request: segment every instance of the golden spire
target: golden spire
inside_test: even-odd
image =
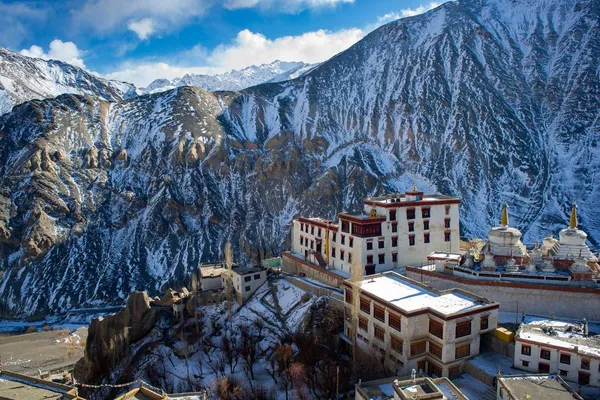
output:
[[[417,187],[415,183],[413,186],[413,190],[412,188],[413,192],[415,192],[417,191]]]
[[[574,202],[572,207],[571,209],[571,213],[569,225],[569,228],[577,228],[578,223],[577,214],[577,206],[575,202]]]
[[[501,220],[501,225],[504,226],[508,226],[509,224],[508,205],[505,201],[504,206],[502,211]]]

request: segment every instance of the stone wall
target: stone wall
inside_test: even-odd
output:
[[[472,280],[410,267],[406,267],[406,276],[440,290],[454,288],[462,289],[500,304],[500,312],[524,312],[530,314],[553,316],[561,316],[573,318],[586,318],[593,321],[600,321],[600,308],[596,305],[600,304],[600,289],[544,285],[540,285],[525,283]]]
[[[320,267],[312,264],[297,256],[289,252],[283,253],[282,262],[282,267],[283,271],[297,275],[304,276],[318,281],[328,286],[335,287],[341,287],[344,278]]]

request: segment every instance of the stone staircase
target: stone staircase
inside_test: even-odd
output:
[[[484,394],[481,400],[496,400],[497,398],[496,390],[495,389],[490,387]]]

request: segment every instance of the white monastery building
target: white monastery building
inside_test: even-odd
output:
[[[525,316],[523,322],[520,326],[515,339],[515,345],[514,366],[525,371],[556,374],[568,381],[577,382],[582,386],[591,386],[600,387],[600,324],[590,323],[584,320],[550,319],[545,317]]]
[[[348,277],[351,273],[352,257],[358,257],[367,275],[378,273],[410,265],[419,265],[427,262],[427,255],[437,250],[458,253],[460,244],[459,229],[459,199],[441,194],[425,194],[415,187],[410,191],[368,198],[363,201],[363,212],[355,213],[343,212],[339,213],[337,222],[320,218],[298,218],[293,221],[291,252],[314,264]]]
[[[462,365],[466,360],[479,354],[480,348],[480,336],[485,333],[495,331],[497,324],[499,304],[458,289],[437,291],[394,272],[387,272],[382,274],[372,275],[357,283],[344,282],[345,294],[345,337],[351,344],[354,340],[367,353],[376,354],[386,365],[395,370],[398,375],[410,374],[412,369],[440,377],[455,376],[460,374]],[[352,317],[352,307],[359,308],[357,319]],[[360,293],[357,306],[353,301],[356,292]]]

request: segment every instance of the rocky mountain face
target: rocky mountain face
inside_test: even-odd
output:
[[[172,80],[162,79],[158,79],[154,81],[147,87],[139,91],[142,93],[156,93],[166,91],[177,87],[188,86],[194,86],[209,91],[237,91],[267,82],[280,82],[299,77],[314,66],[301,62],[285,62],[277,60],[269,64],[254,65],[240,70],[233,70],[227,73],[212,75],[187,74],[182,78],[177,78]]]
[[[102,79],[82,69],[60,61],[52,60],[46,60],[24,56],[4,48],[0,47],[0,115],[10,111],[14,105],[34,99],[52,98],[65,93],[87,95],[111,101],[117,101],[137,95],[134,86],[127,83]]]
[[[225,242],[231,241],[239,258],[248,260],[277,254],[286,249],[291,219],[296,215],[334,217],[338,211],[360,208],[363,197],[416,185],[428,192],[435,190],[462,197],[461,220],[464,236],[487,237],[488,228],[498,223],[502,201],[510,203],[511,223],[523,231],[528,244],[567,225],[570,202],[577,199],[581,225],[594,245],[600,240],[600,222],[595,209],[600,193],[600,78],[600,7],[594,0],[463,0],[445,4],[425,14],[393,22],[376,30],[354,46],[295,80],[259,85],[240,92],[208,92],[189,86],[119,102],[72,95],[26,102],[0,118],[0,258],[4,272],[0,280],[0,297],[4,311],[21,316],[38,312],[55,313],[65,309],[123,303],[130,291],[143,288],[154,294],[168,281],[181,278],[201,262],[219,259]]]

